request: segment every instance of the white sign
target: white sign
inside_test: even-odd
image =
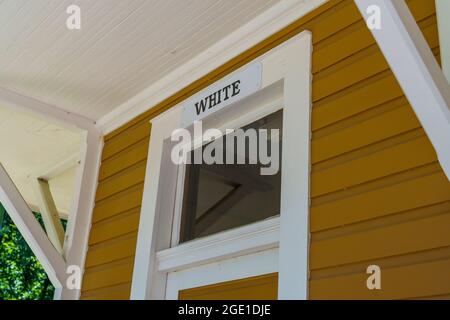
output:
[[[214,84],[192,97],[183,104],[182,126],[187,126],[195,121],[199,121],[211,114],[228,106],[256,92],[261,88],[262,68],[261,63],[254,63],[248,67]]]

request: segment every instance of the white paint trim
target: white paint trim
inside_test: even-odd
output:
[[[128,101],[114,109],[110,113],[98,120],[98,128],[105,134],[109,133],[130,121],[159,103],[178,92],[203,76],[211,72],[235,57],[249,49],[327,2],[329,0],[284,0],[275,5],[262,14],[234,32],[224,38],[188,62],[167,75]]]
[[[312,65],[311,61],[312,51],[312,33],[304,33],[305,40],[292,44],[293,48],[286,53],[286,62],[287,68],[284,83],[283,139],[282,144],[283,155],[282,159],[281,186],[281,212],[279,262],[279,299],[300,299],[304,300],[308,298],[309,236],[310,177],[311,111]],[[308,52],[307,58],[299,59],[303,52]]]
[[[51,193],[48,181],[41,179],[36,179],[32,183],[39,209],[39,211],[42,217],[47,235],[49,239],[53,245],[62,256],[63,254],[63,247],[65,236],[65,232],[60,220],[59,214],[56,207],[53,197]]]
[[[85,138],[81,147],[81,165],[78,167],[77,180],[75,184],[75,194],[66,232],[66,237],[64,245],[64,251],[66,256],[67,266],[74,265],[79,266],[83,274],[84,272],[86,255],[88,247],[88,242],[92,219],[92,215],[95,203],[95,198],[98,182],[98,178],[101,160],[101,155],[103,147],[103,139],[100,132],[95,129],[92,129],[84,133]],[[79,289],[70,290],[64,286],[60,293],[60,299],[69,300],[74,300],[79,299],[80,293]]]
[[[76,130],[82,129],[83,130],[92,130],[95,126],[95,121],[73,113],[61,109],[57,107],[24,95],[2,88],[0,88],[0,102],[2,106],[10,108],[15,111],[20,110],[30,113],[30,112],[41,118],[49,120],[69,129]]]
[[[167,292],[165,298],[169,300],[178,300],[178,295],[180,290],[205,286],[229,281],[274,273],[278,271],[278,249],[275,248],[248,255],[241,256],[231,259],[216,262],[198,267],[177,272],[170,273],[167,280]]]
[[[380,7],[382,16],[382,30],[371,30],[398,81],[435,149],[440,163],[449,180],[450,177],[450,86],[445,77],[430,48],[404,0],[395,1],[385,0],[355,0],[355,1],[364,17],[368,17],[366,10],[369,5],[376,5]]]
[[[237,256],[246,255],[278,247],[279,237],[279,230],[280,218],[276,217],[249,225],[215,234],[211,236],[198,239],[164,250],[157,252],[158,272],[170,272],[195,267],[215,261],[233,258]]]
[[[49,181],[54,178],[58,176],[62,173],[80,164],[80,158],[79,151],[71,156],[55,164],[53,164],[49,166],[43,170],[40,171],[35,173],[34,175],[30,176],[30,178],[35,179],[36,177],[39,178]]]
[[[436,7],[438,26],[440,45],[441,62],[444,74],[450,84],[450,0],[436,0]]]
[[[2,165],[0,163],[0,201],[3,205],[16,226],[35,255],[43,267],[53,285],[58,288],[65,284],[65,262],[62,257],[51,243],[42,227],[40,225],[31,211]]]
[[[280,272],[279,293],[281,299],[306,299],[308,290],[309,210],[309,170],[311,87],[311,59],[312,37],[310,32],[305,31],[255,60],[263,62],[262,88],[259,92],[240,102],[238,108],[228,108],[226,113],[217,112],[206,119],[203,128],[210,127],[219,128],[226,124],[234,123],[231,118],[247,117],[258,107],[267,107],[267,95],[278,101],[277,88],[283,91],[284,120],[286,124],[283,135],[292,135],[283,145],[283,167],[291,168],[282,175],[282,199],[280,221],[280,247],[285,246],[279,257]],[[175,205],[174,200],[177,188],[177,167],[170,159],[170,146],[167,139],[175,129],[180,128],[182,112],[180,104],[152,120],[152,133],[150,138],[149,151],[134,268],[131,299],[164,299],[166,295],[168,270],[195,265],[214,259],[221,259],[229,254],[235,256],[237,248],[228,248],[228,252],[216,242],[216,246],[204,256],[190,257],[188,253],[178,260],[179,251],[189,247],[188,243],[164,252],[171,245]],[[159,268],[157,259],[158,253],[163,262]],[[199,253],[197,248],[190,252],[195,255]],[[249,241],[245,250],[251,251]],[[254,246],[259,246],[260,242],[253,242]],[[204,243],[214,238],[203,239]],[[205,259],[201,263],[195,259]],[[225,263],[230,260],[220,260]]]

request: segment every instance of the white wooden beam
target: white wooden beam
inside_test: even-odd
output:
[[[438,26],[439,38],[440,42],[441,62],[444,73],[449,83],[450,83],[450,0],[436,0],[436,6]]]
[[[367,11],[369,6],[378,6],[381,13],[381,28],[371,30],[376,40],[405,94],[432,143],[436,151],[440,163],[449,180],[450,177],[450,87],[440,67],[416,22],[404,0],[354,0],[363,16],[367,19],[373,14],[372,10]]]
[[[6,210],[31,249],[43,267],[53,285],[57,288],[62,287],[65,283],[65,261],[55,248],[51,243],[43,229],[36,219],[34,215],[27,205],[25,201],[2,165],[0,163],[0,200]]]
[[[65,235],[65,232],[61,223],[59,215],[51,193],[48,181],[41,179],[35,179],[33,186],[40,213],[42,217],[48,237],[51,242],[61,255],[63,252],[63,247]]]
[[[85,260],[88,247],[88,241],[91,224],[96,192],[103,145],[103,139],[100,131],[94,128],[85,132],[81,148],[80,163],[78,170],[74,198],[70,216],[68,222],[66,233],[66,240],[64,244],[64,250],[67,262],[67,266],[78,266],[83,273],[85,264]],[[64,287],[58,294],[57,298],[65,300],[74,300],[79,299],[80,293],[80,288],[71,289]]]
[[[76,129],[91,130],[95,125],[95,121],[73,113],[64,110],[60,108],[21,94],[0,87],[0,102],[3,107],[8,107],[17,110],[19,109],[26,112],[30,112],[41,118],[48,119],[58,123],[58,124],[67,128]]]

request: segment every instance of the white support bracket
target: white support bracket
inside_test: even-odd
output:
[[[51,193],[48,181],[38,178],[33,181],[33,186],[35,193],[38,206],[44,223],[48,238],[60,254],[63,255],[63,249],[65,234],[56,206]]]
[[[373,15],[373,11],[367,8],[376,6],[380,9],[381,17],[381,29],[371,29],[372,33],[411,105],[435,149],[439,161],[446,175],[450,180],[450,87],[428,44],[404,0],[354,0],[366,21]]]
[[[43,229],[28,206],[13,182],[2,165],[0,163],[0,201],[6,210],[31,249],[42,265],[53,285],[57,288],[62,287],[65,283],[65,262],[60,254],[51,243]]]

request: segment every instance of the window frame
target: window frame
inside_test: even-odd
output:
[[[189,268],[203,268],[220,260],[227,261],[244,257],[262,250],[277,250],[279,279],[278,286],[278,295],[280,299],[308,299],[309,221],[310,126],[311,106],[311,70],[312,36],[309,31],[304,31],[229,75],[225,79],[254,62],[259,62],[263,65],[261,89],[248,98],[258,105],[259,93],[270,92],[271,88],[280,87],[283,110],[283,142],[281,197],[281,212],[280,217],[259,222],[187,242],[172,248],[174,214],[166,214],[174,211],[174,196],[179,188],[175,188],[181,178],[177,166],[171,162],[167,139],[174,129],[179,128],[182,120],[182,108],[180,104],[153,119],[143,198],[136,251],[131,294],[131,299],[165,299],[169,272],[180,272]],[[219,129],[241,126],[261,117],[254,116],[246,120],[240,117],[221,124],[225,127],[212,126]],[[203,253],[205,248],[212,248],[209,259]],[[259,230],[263,223],[273,223],[271,227]],[[242,237],[247,238],[246,247],[242,245]],[[268,243],[258,242],[262,238],[269,239]],[[203,254],[203,258],[196,257],[194,253]],[[204,122],[214,118],[212,113]],[[276,95],[268,100],[278,100]],[[241,123],[231,126],[233,121]],[[169,259],[173,265],[167,267]],[[229,238],[234,232],[235,238]],[[221,277],[218,273],[216,281]],[[242,109],[229,107],[234,110]],[[271,234],[270,240],[267,234]]]

